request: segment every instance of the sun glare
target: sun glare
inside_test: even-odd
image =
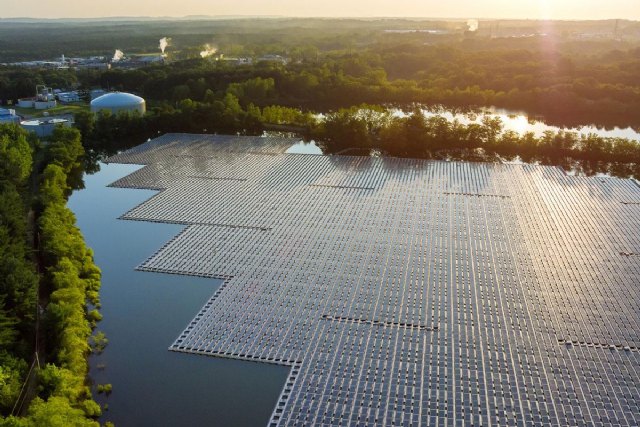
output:
[[[551,2],[551,0],[538,0],[538,14],[540,19],[545,19],[545,20],[553,18]]]

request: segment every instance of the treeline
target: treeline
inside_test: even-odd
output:
[[[270,81],[272,85],[249,99],[258,106],[275,104],[324,112],[361,103],[406,105],[416,103],[461,108],[491,106],[525,111],[532,115],[542,115],[548,123],[569,126],[592,123],[605,126],[640,127],[637,111],[640,107],[640,48],[608,52],[590,56],[556,52],[552,55],[538,46],[529,46],[533,50],[493,48],[489,42],[482,48],[471,49],[468,43],[454,43],[431,46],[399,45],[373,46],[363,51],[327,52],[316,60],[305,60],[285,66],[277,64],[258,64],[251,66],[234,66],[197,60],[168,66],[130,71],[113,70],[102,73],[98,83],[103,87],[139,93],[150,100],[176,102],[187,98],[197,101],[205,101],[213,95],[221,97],[230,85]]]
[[[521,135],[513,131],[505,130],[500,119],[486,116],[478,123],[463,124],[439,115],[427,117],[422,110],[417,109],[403,117],[393,116],[385,109],[378,106],[363,105],[347,109],[342,109],[326,116],[314,133],[326,153],[335,153],[350,149],[370,151],[377,150],[392,156],[419,158],[431,158],[442,152],[447,153],[463,152],[469,154],[481,152],[485,156],[497,155],[507,160],[512,160],[517,157],[527,162],[539,161],[558,164],[561,159],[567,159],[632,164],[640,164],[640,142],[622,138],[601,137],[593,134],[582,135],[572,132],[561,131],[557,132],[548,131],[539,137],[530,132]]]
[[[2,415],[11,415],[1,423],[13,426],[98,426],[95,418],[101,414],[101,408],[92,399],[87,377],[88,371],[89,340],[96,322],[100,320],[99,305],[100,270],[93,262],[93,253],[86,246],[79,230],[76,226],[74,214],[65,206],[69,192],[69,178],[74,170],[81,166],[84,151],[78,130],[60,127],[56,129],[46,148],[40,151],[43,168],[37,176],[39,183],[33,204],[36,217],[36,231],[39,237],[35,259],[26,259],[34,278],[29,282],[32,305],[31,317],[25,321],[29,329],[25,339],[31,343],[35,340],[44,347],[38,357],[36,397],[30,403],[25,416],[19,418],[12,408],[2,407]],[[35,295],[38,282],[33,266],[34,262],[38,262],[42,270],[39,284],[40,294],[39,303],[43,311],[38,327],[40,335],[33,334],[36,311]],[[10,378],[21,386],[25,380],[25,367],[32,354],[26,350],[19,354],[13,351],[13,355],[22,364],[22,370]],[[5,125],[0,128],[2,132],[11,134],[10,139],[24,139],[27,133],[14,126]],[[5,394],[5,388],[0,386],[0,393],[9,403],[15,402],[20,391]],[[22,203],[30,198],[25,192]],[[31,163],[24,158],[24,165]],[[23,209],[22,218],[27,218]]]
[[[220,100],[214,100],[210,103],[203,103],[186,100],[179,103],[177,107],[165,105],[142,116],[138,114],[112,114],[108,111],[103,111],[97,114],[86,112],[76,114],[75,123],[82,135],[83,142],[87,148],[106,153],[110,153],[139,144],[149,138],[153,138],[169,132],[206,133],[228,133],[261,134],[263,129],[262,109],[250,104],[244,109],[234,94],[228,93]],[[274,115],[278,107],[273,107],[270,114]],[[288,111],[294,110],[283,108]]]
[[[248,55],[269,52],[282,54],[290,59],[290,63],[261,62],[250,65],[233,65],[225,60],[191,59],[133,70],[114,69],[106,71],[86,70],[50,70],[0,69],[0,100],[10,100],[33,94],[35,83],[44,83],[58,87],[104,88],[138,93],[157,107],[167,103],[174,107],[185,99],[202,102],[222,101],[230,89],[245,109],[250,102],[257,106],[280,105],[306,110],[325,112],[362,103],[406,106],[415,103],[460,108],[493,106],[526,112],[532,116],[542,116],[547,123],[565,127],[588,124],[640,128],[640,48],[638,44],[609,41],[598,42],[569,40],[558,36],[504,39],[481,36],[465,38],[460,35],[434,38],[425,44],[424,36],[413,34],[400,35],[386,34],[378,30],[369,34],[369,40],[354,48],[346,39],[339,43],[323,43],[321,37],[306,39],[297,46],[280,43],[225,44],[226,54]]]
[[[20,98],[27,97],[32,97],[36,95],[36,85],[44,85],[61,89],[68,88],[73,88],[81,84],[75,71],[71,70],[65,70],[47,69],[37,70],[21,68],[12,68],[4,69],[0,68],[0,99],[4,104],[8,101],[15,101]]]
[[[43,59],[53,59],[63,47],[67,57],[95,55],[112,55],[115,47],[127,53],[158,52],[158,38],[165,36],[173,38],[168,53],[171,59],[198,56],[204,43],[214,44],[228,55],[257,55],[272,53],[286,53],[293,56],[300,47],[312,45],[323,51],[365,47],[377,43],[432,43],[444,40],[459,39],[467,28],[466,22],[420,19],[386,18],[357,19],[297,18],[190,19],[156,20],[119,18],[105,20],[74,21],[60,20],[19,20],[3,19],[0,28],[0,57],[6,62]],[[637,21],[621,20],[581,21],[481,20],[479,31],[474,35],[480,37],[499,36],[503,42],[514,42],[521,46],[526,44],[526,37],[506,38],[520,35],[545,33],[555,42],[565,43],[574,34],[599,35],[603,38],[585,40],[581,44],[595,50],[593,45],[614,44],[614,26],[619,38],[634,39],[640,26]],[[438,34],[426,32],[419,33],[410,30],[440,30]],[[401,30],[392,33],[386,30]]]
[[[224,47],[228,54],[245,53],[250,52],[254,54],[280,53],[277,49],[287,51],[308,40],[326,49],[334,49],[347,46],[351,43],[369,40],[372,29],[401,28],[407,25],[415,25],[415,20],[403,20],[319,19],[298,19],[294,18],[274,19],[205,19],[154,20],[108,19],[70,22],[61,20],[12,22],[4,18],[0,30],[0,58],[5,62],[45,59],[52,59],[63,46],[66,57],[96,55],[112,56],[115,48],[122,49],[126,53],[143,53],[158,52],[158,38],[166,36],[173,38],[168,54],[172,57],[188,57],[189,53],[199,57],[202,45],[209,43]],[[442,25],[442,21],[422,21],[419,26]]]
[[[31,254],[32,243],[29,237],[31,231],[27,219],[30,205],[28,199],[28,181],[32,168],[32,157],[36,142],[17,126],[0,125],[0,414],[11,414],[17,401],[33,355],[34,335],[34,327],[37,310],[36,291],[38,284],[38,278]]]
[[[290,131],[317,141],[326,154],[347,152],[366,155],[374,150],[390,156],[417,158],[451,158],[482,161],[511,160],[517,157],[524,161],[577,167],[588,172],[605,171],[620,176],[640,176],[640,142],[628,139],[603,137],[592,134],[584,135],[563,131],[556,132],[548,131],[541,136],[530,133],[520,134],[505,129],[500,119],[486,116],[476,123],[463,124],[440,115],[427,116],[420,108],[402,116],[394,115],[385,107],[365,104],[340,110],[320,116],[281,106],[269,106],[261,108],[251,104],[245,109],[233,94],[227,93],[224,102],[211,104],[186,101],[180,102],[181,107],[150,112],[144,116],[123,114],[115,115],[105,112],[97,114],[79,113],[76,117],[76,124],[82,132],[85,145],[93,151],[111,154],[167,132],[261,134],[267,130]],[[583,162],[575,166],[574,161]]]

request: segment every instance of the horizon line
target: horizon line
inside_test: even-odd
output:
[[[228,14],[226,15],[185,15],[181,16],[163,15],[119,15],[87,17],[58,17],[54,18],[42,17],[17,16],[13,17],[0,17],[0,21],[22,21],[26,20],[35,21],[80,21],[84,20],[103,21],[118,19],[135,20],[209,20],[224,19],[228,20],[243,19],[329,19],[340,20],[345,19],[368,20],[387,20],[396,19],[417,21],[418,20],[461,21],[472,19],[481,20],[516,21],[548,22],[550,21],[593,22],[615,20],[619,20],[631,22],[640,22],[638,19],[620,18],[601,18],[583,19],[577,18],[573,19],[569,18],[519,18],[513,17],[509,18],[489,17],[477,17],[469,16],[465,17],[407,16],[386,16],[382,15],[362,16],[320,16],[274,15],[250,15]]]

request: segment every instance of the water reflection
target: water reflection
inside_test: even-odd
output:
[[[220,281],[182,276],[138,272],[133,268],[184,228],[178,225],[116,220],[118,216],[155,194],[155,191],[108,188],[107,184],[136,170],[141,166],[96,163],[101,172],[85,176],[85,189],[74,193],[68,201],[88,244],[95,251],[95,258],[103,273],[101,295],[103,319],[98,328],[106,333],[109,343],[104,352],[90,358],[92,379],[98,384],[112,383],[114,392],[109,396],[97,395],[98,402],[110,405],[101,421],[112,421],[118,426],[228,425],[241,426],[266,425],[288,374],[288,369],[280,366],[168,352],[167,348],[219,286]]]
[[[521,135],[527,132],[533,132],[536,136],[540,137],[547,131],[557,132],[562,130],[582,134],[595,134],[601,137],[615,137],[640,140],[640,132],[630,127],[624,128],[614,127],[608,128],[593,126],[595,125],[573,127],[569,126],[556,126],[546,123],[542,119],[532,118],[523,112],[500,109],[491,107],[477,110],[456,110],[440,108],[423,108],[421,109],[426,117],[442,116],[446,118],[450,121],[456,120],[462,124],[468,125],[472,123],[481,124],[483,117],[497,118],[501,119],[505,130],[509,130],[514,131]],[[406,110],[394,108],[389,111],[395,116],[401,117],[410,115],[413,110]]]
[[[301,140],[299,143],[293,145],[288,149],[286,150],[285,154],[302,154],[319,155],[323,155],[322,149],[316,145],[315,141],[306,142]]]
[[[606,176],[622,178],[640,178],[640,164],[606,162],[574,159],[569,157],[557,157],[531,156],[527,157],[514,155],[512,156],[501,156],[495,153],[487,153],[482,150],[442,150],[432,154],[434,159],[449,161],[482,162],[505,163],[530,164],[561,167],[567,174],[577,176]]]

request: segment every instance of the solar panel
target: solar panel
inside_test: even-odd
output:
[[[170,350],[288,365],[292,368],[269,425],[381,426],[479,425],[640,425],[640,257],[640,187],[630,180],[573,177],[549,166],[452,162],[410,159],[284,154],[294,141],[282,138],[235,137],[173,134],[162,137],[109,159],[113,162],[146,164],[144,168],[112,184],[118,187],[159,189],[158,194],[123,215],[124,219],[186,224],[186,228],[139,266],[141,270],[219,278],[226,280],[172,345]]]

